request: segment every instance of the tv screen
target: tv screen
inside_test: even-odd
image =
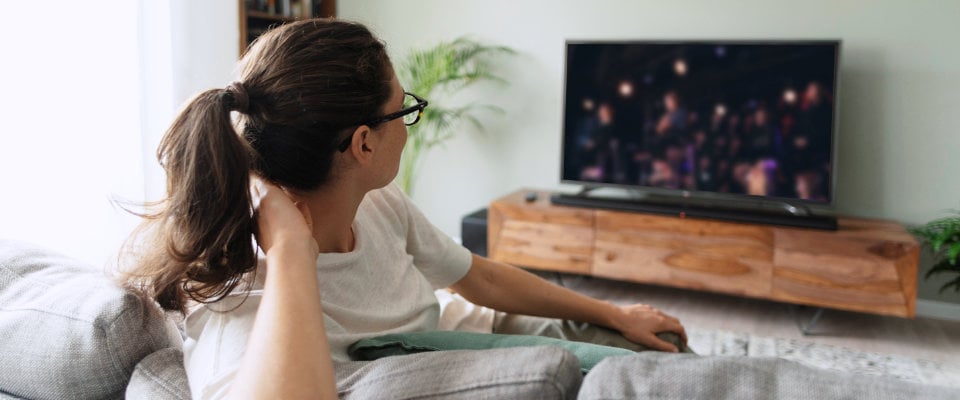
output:
[[[755,196],[829,205],[832,199],[834,127],[839,41],[689,41],[681,42],[567,42],[566,61],[562,181],[593,186],[617,186],[725,196]]]

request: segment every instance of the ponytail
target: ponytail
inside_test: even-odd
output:
[[[124,248],[134,254],[121,254],[121,262],[132,261],[136,264],[125,267],[120,281],[159,302],[163,309],[185,311],[188,301],[215,302],[242,284],[251,284],[257,277],[247,275],[256,268],[256,255],[252,237],[256,225],[252,217],[248,184],[250,171],[277,185],[305,192],[316,191],[333,180],[338,144],[362,122],[378,116],[392,94],[392,67],[383,43],[361,24],[333,19],[308,19],[283,24],[258,37],[241,59],[238,80],[224,89],[206,91],[191,100],[167,131],[158,150],[158,157],[167,174],[167,197],[140,215],[146,219]],[[233,128],[230,111],[239,111],[237,126],[242,128],[242,136]]]
[[[137,289],[158,302],[163,309],[185,312],[188,299],[200,302],[216,301],[230,293],[241,281],[242,275],[256,268],[256,254],[252,238],[255,228],[249,191],[249,175],[254,152],[236,132],[230,118],[230,109],[246,109],[248,100],[241,84],[233,84],[227,89],[209,90],[198,95],[187,104],[161,140],[156,156],[167,174],[167,193],[154,212],[141,215],[146,219],[137,233],[128,242],[128,249],[137,238],[148,240],[135,246],[141,250],[134,266],[126,271],[126,283],[136,282]]]

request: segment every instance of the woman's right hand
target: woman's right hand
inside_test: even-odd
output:
[[[305,204],[296,202],[278,186],[265,181],[257,176],[251,175],[251,193],[257,225],[256,239],[262,250],[269,256],[273,249],[282,248],[284,253],[290,252],[306,258],[314,262],[319,252],[319,248],[312,234],[312,219],[309,209]]]

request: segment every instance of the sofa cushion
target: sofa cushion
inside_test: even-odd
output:
[[[495,334],[453,331],[428,331],[420,332],[390,334],[361,340],[351,345],[348,351],[352,358],[362,360],[373,360],[383,357],[441,350],[475,350],[535,346],[556,346],[561,347],[573,353],[579,361],[581,372],[586,373],[595,365],[606,357],[635,354],[635,352],[625,349],[540,336]]]
[[[24,400],[23,398],[10,395],[0,391],[0,400]]]
[[[122,397],[135,366],[143,358],[159,349],[183,346],[179,334],[172,322],[165,319],[156,305],[118,287],[96,268],[39,247],[20,242],[0,239],[0,339],[0,386],[3,392],[14,396],[35,399],[62,398],[82,399]]]
[[[493,399],[499,400],[522,399],[575,399],[582,379],[578,362],[573,354],[555,345],[485,350],[462,350],[430,352],[382,358],[374,361],[339,362],[335,364],[337,376],[339,398],[346,400],[357,399]]]
[[[589,400],[623,399],[690,400],[704,399],[719,400],[781,399],[786,400],[827,399],[868,400],[920,399],[960,399],[960,389],[917,384],[887,377],[864,376],[809,367],[793,361],[769,357],[699,356],[653,352],[643,352],[630,356],[608,358],[597,365],[584,379],[578,399]]]
[[[160,350],[149,355],[138,363],[131,378],[126,390],[126,399],[175,400],[191,400],[191,394],[189,389],[187,377],[183,362],[183,351],[179,348],[168,348]]]

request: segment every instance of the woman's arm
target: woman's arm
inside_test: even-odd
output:
[[[555,318],[559,318],[591,323],[620,331],[629,340],[659,350],[677,352],[677,347],[656,337],[656,333],[667,331],[676,332],[686,341],[686,335],[682,324],[675,318],[647,305],[618,306],[582,295],[571,290],[555,285],[521,269],[474,255],[471,267],[466,276],[450,287],[471,302],[505,312]]]
[[[255,204],[259,198],[257,242],[267,255],[267,271],[263,295],[240,369],[231,387],[230,398],[336,399],[336,385],[325,331],[315,264],[319,249],[311,234],[309,212],[305,206],[297,205],[277,187],[252,178],[254,182],[253,194]]]

